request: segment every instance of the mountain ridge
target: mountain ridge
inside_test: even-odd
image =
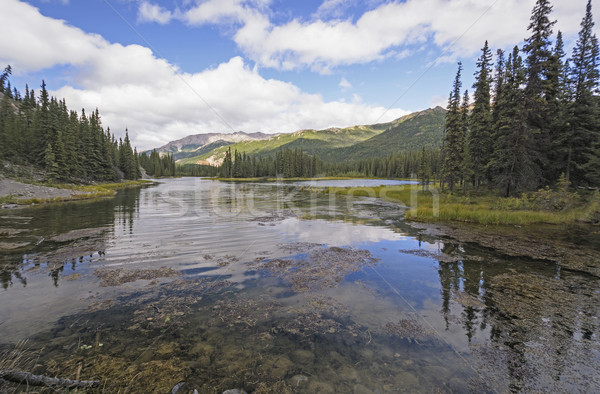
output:
[[[439,146],[443,137],[446,110],[439,106],[405,115],[390,122],[367,125],[358,125],[344,128],[332,127],[320,130],[304,129],[289,133],[270,134],[237,132],[232,134],[212,133],[191,135],[164,145],[156,150],[160,152],[173,154],[178,164],[205,164],[218,165],[229,148],[251,155],[271,155],[281,149],[302,149],[305,153],[314,154],[326,161],[334,161],[360,159],[383,156],[399,151],[413,150],[425,145],[430,146]]]

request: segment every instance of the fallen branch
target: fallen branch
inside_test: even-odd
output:
[[[49,386],[73,388],[92,388],[100,385],[100,381],[93,381],[75,380],[56,378],[40,375],[36,375],[26,372],[10,369],[8,370],[0,371],[0,378],[9,381],[17,383],[25,383],[34,386]]]

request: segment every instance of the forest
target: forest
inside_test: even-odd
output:
[[[32,165],[45,170],[50,180],[89,182],[140,178],[142,167],[149,176],[218,176],[224,178],[350,176],[417,178],[425,182],[436,180],[451,193],[458,191],[494,190],[503,196],[514,196],[543,187],[554,187],[558,184],[576,187],[597,187],[600,182],[600,141],[599,50],[594,28],[591,1],[587,3],[579,34],[571,55],[567,57],[561,32],[553,33],[552,6],[548,0],[538,0],[533,10],[528,28],[529,35],[521,49],[516,45],[508,55],[501,49],[496,50],[495,63],[489,44],[486,40],[477,63],[472,95],[462,85],[462,63],[458,62],[458,68],[449,97],[442,147],[424,146],[418,150],[401,151],[384,157],[358,160],[324,161],[299,149],[284,148],[271,155],[263,156],[228,150],[221,165],[217,167],[194,165],[176,166],[172,155],[162,155],[155,151],[138,155],[131,145],[127,130],[124,140],[117,140],[109,129],[104,130],[98,110],[88,115],[67,109],[66,101],[50,97],[43,81],[39,97],[27,86],[24,95],[11,87],[9,79],[12,71],[9,65],[0,76],[0,159],[19,164]]]
[[[69,110],[64,99],[60,100],[50,97],[43,80],[39,96],[27,86],[23,94],[11,86],[9,78],[12,73],[12,67],[8,65],[0,76],[0,159],[14,164],[34,166],[45,171],[48,181],[87,183],[99,181],[106,182],[124,179],[139,179],[141,175],[138,157],[136,149],[132,148],[127,130],[124,139],[117,139],[108,128],[104,130],[98,109],[88,115],[82,109],[80,114],[73,110]]]
[[[590,0],[587,5],[578,38],[570,57],[566,58],[562,34],[559,30],[553,41],[553,27],[557,21],[551,20],[552,5],[546,0],[538,0],[533,10],[528,28],[530,34],[521,49],[517,45],[507,56],[500,48],[496,53],[496,63],[492,64],[492,53],[486,40],[477,63],[474,88],[474,103],[470,104],[469,90],[462,91],[462,64],[458,63],[458,69],[449,98],[442,157],[443,162],[441,181],[453,192],[456,186],[477,188],[484,186],[497,190],[504,196],[516,195],[521,192],[559,183],[578,187],[597,186],[600,182],[600,120],[598,88],[599,77],[598,70],[599,53],[597,36],[593,33],[594,25]]]
[[[533,10],[528,28],[530,35],[521,49],[517,46],[507,55],[500,48],[496,53],[496,63],[492,62],[492,52],[486,40],[477,63],[472,104],[469,90],[462,91],[462,65],[460,61],[448,102],[448,110],[442,148],[424,147],[419,151],[400,152],[386,157],[361,160],[348,160],[334,163],[308,157],[300,151],[281,150],[274,157],[247,157],[245,153],[229,152],[219,172],[222,177],[282,176],[287,177],[314,176],[353,176],[415,178],[428,182],[434,178],[452,193],[459,187],[464,190],[494,189],[506,197],[546,186],[569,185],[576,187],[598,186],[600,179],[600,108],[598,63],[599,59],[598,40],[593,31],[594,25],[590,0],[587,5],[578,38],[571,56],[567,59],[561,32],[553,39],[552,27],[557,23],[549,18],[553,8],[547,0],[539,0]]]

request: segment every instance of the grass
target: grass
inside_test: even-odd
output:
[[[552,224],[566,224],[580,221],[589,222],[598,220],[600,215],[600,195],[596,193],[592,195],[582,196],[571,194],[572,202],[559,209],[550,209],[536,200],[538,193],[550,194],[546,191],[542,191],[516,199],[508,200],[504,198],[486,194],[479,196],[467,195],[463,196],[446,194],[438,194],[437,189],[423,191],[420,185],[405,185],[399,186],[340,188],[328,188],[318,189],[322,192],[343,195],[374,197],[408,206],[405,215],[406,219],[427,222],[463,222],[487,225],[517,225]]]

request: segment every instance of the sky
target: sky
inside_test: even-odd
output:
[[[486,39],[494,53],[499,49],[509,50],[515,45],[523,45],[534,0],[208,0],[0,0],[0,67],[10,64],[13,69],[12,84],[24,92],[25,84],[38,91],[43,79],[54,97],[65,98],[70,109],[90,111],[99,108],[103,126],[119,137],[123,137],[127,128],[133,144],[140,150],[152,149],[188,135],[208,132],[231,133],[237,131],[274,133],[387,122],[409,113],[440,105],[445,107],[459,60],[464,64],[463,87],[471,89],[476,62]],[[554,32],[562,30],[569,56],[577,37],[587,0],[550,0],[553,6]],[[595,15],[597,34],[600,19]]]

